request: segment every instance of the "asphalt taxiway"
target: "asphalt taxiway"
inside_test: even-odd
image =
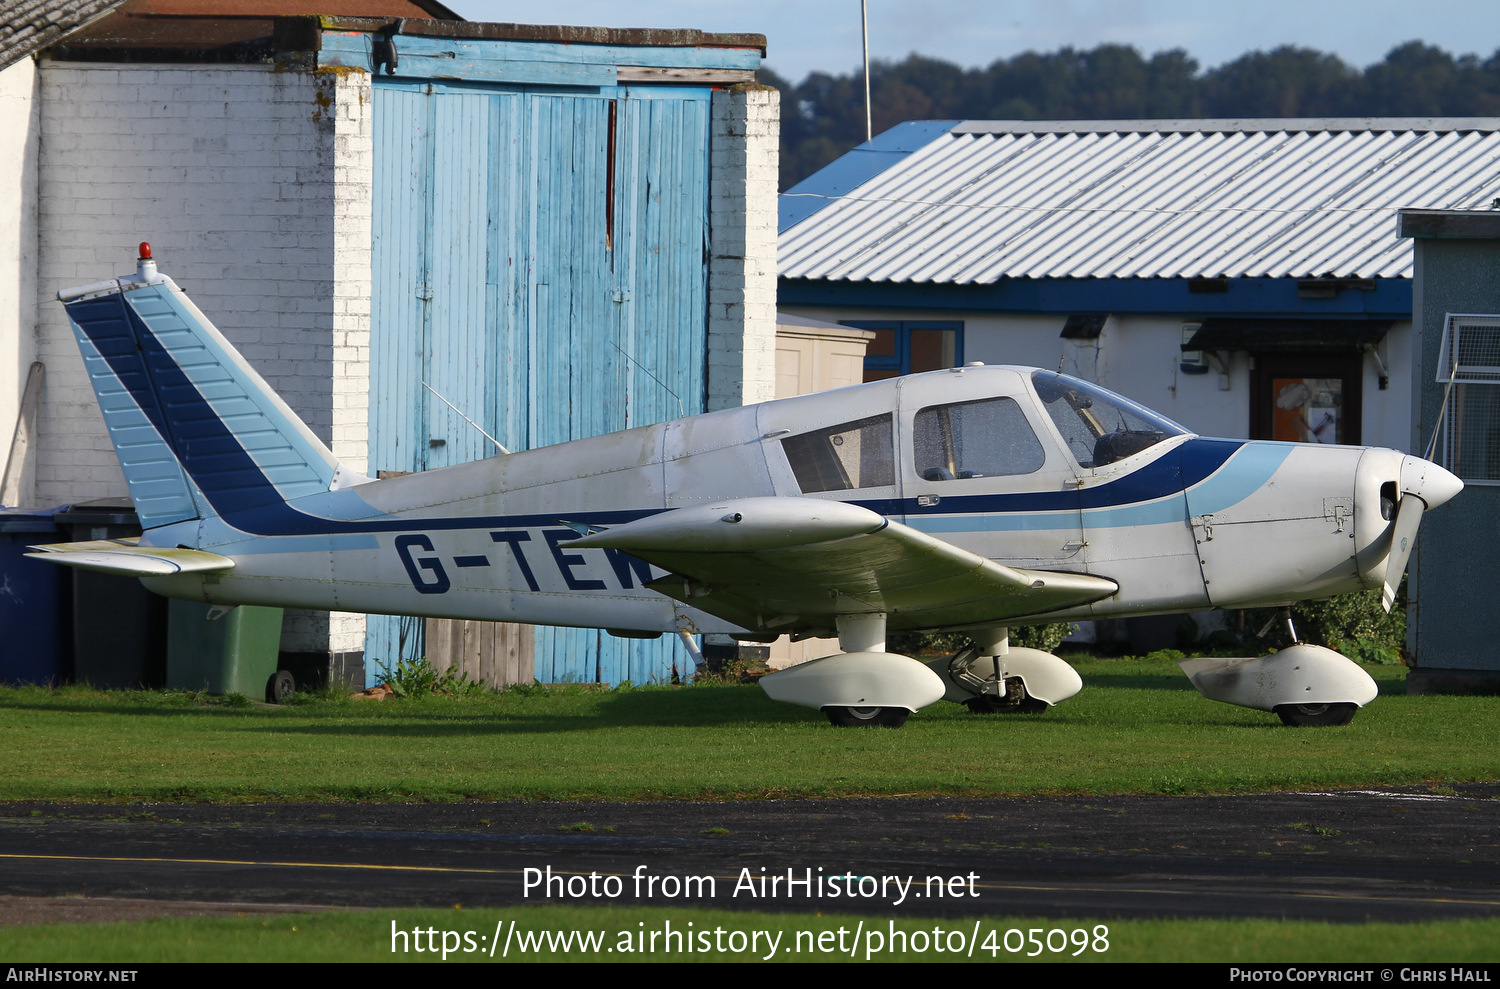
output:
[[[431,906],[606,902],[922,916],[1169,917],[1285,917],[1347,922],[1500,916],[1500,784],[1218,796],[1116,796],[1043,798],[891,798],[741,802],[150,805],[0,804],[0,923],[44,915],[46,903],[95,904],[108,917],[108,904],[225,905],[283,908]]]

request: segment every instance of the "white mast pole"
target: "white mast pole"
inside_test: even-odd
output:
[[[863,46],[864,80],[866,112],[866,139],[868,143],[872,138],[872,124],[868,25],[867,0],[861,0]]]

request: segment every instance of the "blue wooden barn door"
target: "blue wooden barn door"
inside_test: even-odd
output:
[[[702,411],[705,391],[705,250],[707,233],[709,92],[639,88],[612,91],[608,140],[615,150],[607,206],[606,280],[591,319],[571,327],[576,374],[615,382],[611,392],[599,394],[574,417],[573,437],[648,424]],[[673,636],[658,640],[619,639],[594,630],[537,629],[536,668],[539,680],[549,668],[554,679],[596,679],[601,682],[661,682],[693,668],[684,648]],[[598,659],[592,677],[579,660],[591,655]],[[608,328],[604,340],[593,327]]]
[[[706,317],[704,249],[707,225],[709,93],[692,89],[570,91],[380,82],[375,90],[374,280],[372,314],[370,469],[427,470],[493,455],[492,445],[448,403],[513,450],[528,449],[702,411]],[[676,638],[624,641],[597,630],[537,628],[534,668],[539,681],[659,682],[692,667]],[[371,615],[367,636],[367,669],[422,655],[419,621]]]
[[[369,470],[371,474],[424,470],[425,454],[417,441],[425,432],[425,404],[421,396],[421,374],[408,374],[409,365],[423,362],[429,300],[430,224],[433,173],[430,107],[425,92],[414,89],[380,89],[374,121],[374,191],[372,215],[372,329],[369,416]],[[404,616],[368,615],[366,627],[366,676],[372,683],[383,670],[425,654],[421,620]]]

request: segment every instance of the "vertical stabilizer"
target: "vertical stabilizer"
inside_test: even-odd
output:
[[[171,280],[157,273],[145,243],[135,275],[60,292],[141,522],[146,529],[191,519],[218,516],[228,519],[332,488],[340,467],[338,461]]]

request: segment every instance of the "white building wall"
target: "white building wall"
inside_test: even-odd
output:
[[[370,265],[371,109],[369,78],[360,72],[308,72],[259,66],[169,66],[47,62],[41,67],[41,118],[38,354],[48,373],[41,423],[36,497],[48,505],[127,493],[56,291],[132,270],[139,241],[149,241],[162,271],[173,277],[340,458],[363,470],[366,453]],[[294,651],[361,650],[363,617],[290,615],[282,648]]]
[[[1411,448],[1412,414],[1412,368],[1420,342],[1411,322],[1394,323],[1376,350],[1390,373],[1387,390],[1380,391],[1378,363],[1370,356],[1365,357],[1362,410],[1364,444],[1387,447],[1421,455],[1424,450]],[[1422,442],[1429,440],[1431,436],[1423,436]]]
[[[710,411],[770,400],[776,395],[776,283],[779,90],[748,83],[713,92],[710,164],[710,255],[708,279],[708,360],[707,407]]]
[[[0,470],[4,469],[29,368],[34,359],[36,335],[36,192],[39,121],[39,107],[35,96],[37,67],[28,57],[0,71],[0,176],[5,178],[0,184]],[[24,507],[36,507],[29,470],[16,501]]]
[[[1223,388],[1219,374],[1213,368],[1206,374],[1195,375],[1181,372],[1182,319],[1174,317],[1110,317],[1098,339],[1101,369],[1097,382],[1175,420],[1201,435],[1248,438],[1250,427],[1250,366],[1245,353],[1230,356],[1227,390]],[[1054,321],[1053,335],[1061,332],[1062,318]],[[1066,365],[1063,370],[1071,374],[1081,370]]]
[[[783,307],[786,311],[829,322],[853,320],[934,320],[964,322],[964,360],[992,364],[1017,364],[1061,371],[1091,380],[1137,401],[1203,435],[1246,439],[1250,430],[1251,363],[1245,352],[1230,354],[1227,390],[1215,369],[1199,376],[1181,372],[1182,317],[1109,317],[1097,341],[1062,340],[1060,335],[1066,317],[972,313]],[[1413,337],[1410,322],[1394,324],[1378,350],[1390,373],[1390,387],[1380,391],[1378,365],[1371,356],[1364,359],[1362,444],[1406,449],[1410,436],[1410,366]]]

